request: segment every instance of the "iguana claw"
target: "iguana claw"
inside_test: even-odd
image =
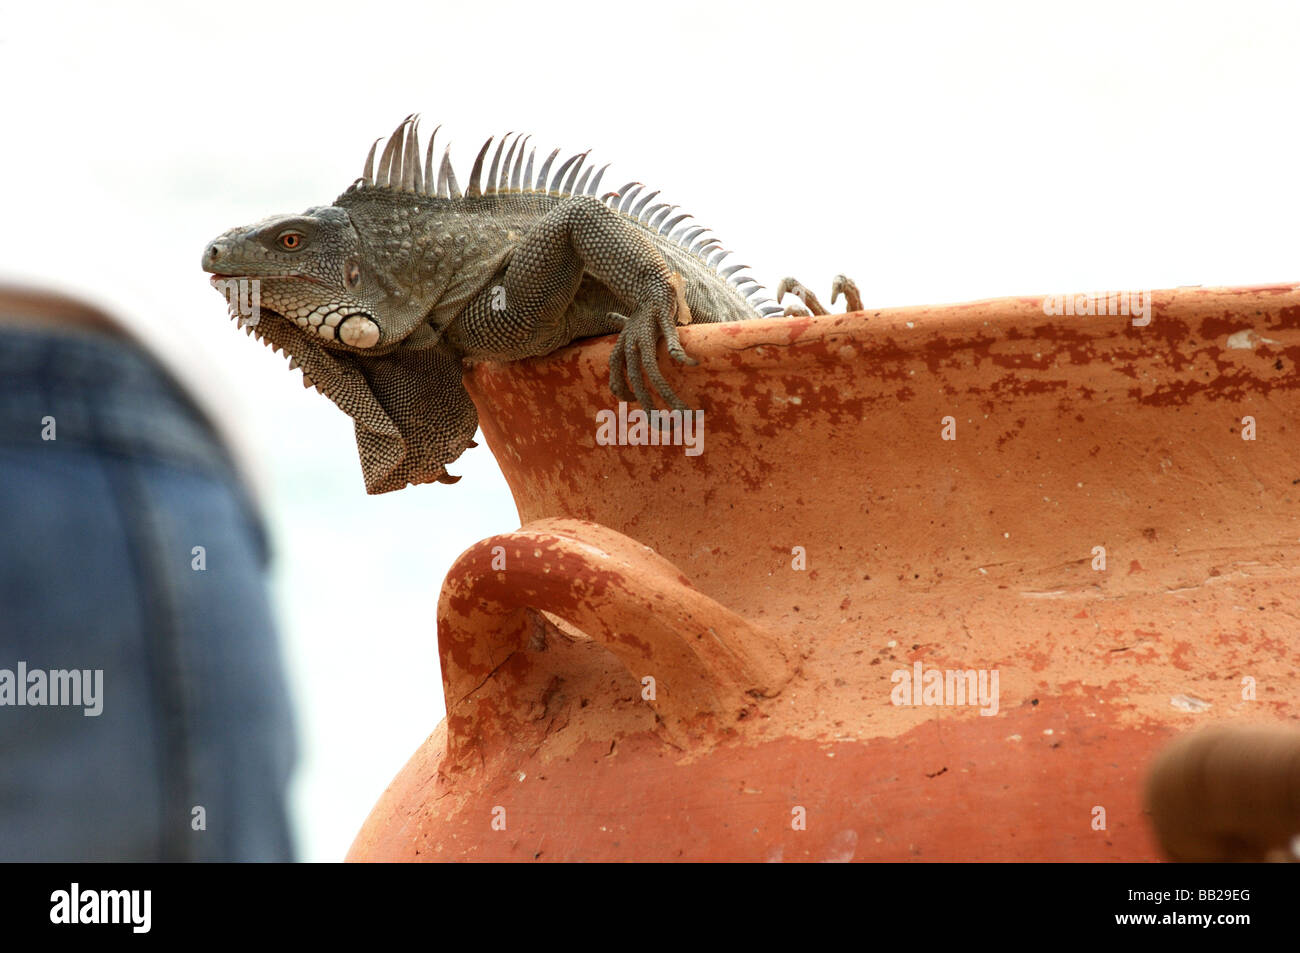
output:
[[[856,283],[845,275],[841,273],[833,279],[831,292],[832,296],[831,301],[833,305],[841,294],[845,296],[846,306],[846,311],[851,312],[863,310],[863,303]]]
[[[776,289],[776,297],[778,301],[787,293],[792,294],[800,300],[807,310],[799,306],[790,306],[786,308],[786,315],[808,316],[809,312],[813,315],[825,315],[829,313],[809,289],[793,277],[786,277],[781,280]],[[832,284],[832,305],[836,302],[842,293],[845,298],[847,311],[859,311],[863,309],[863,304],[857,285],[845,275],[841,274],[835,277]]]
[[[776,289],[776,301],[780,301],[783,295],[788,293],[793,295],[801,301],[813,315],[824,315],[828,313],[813,293],[805,286],[793,277],[786,277],[781,280]]]
[[[608,314],[610,320],[623,325],[610,356],[610,385],[612,393],[621,400],[639,402],[646,411],[655,409],[652,392],[646,381],[646,377],[668,406],[686,412],[690,408],[677,396],[658,367],[657,347],[661,337],[666,343],[669,355],[680,364],[693,365],[699,363],[685,352],[680,342],[673,316],[667,309],[640,308],[629,317],[613,313]]]

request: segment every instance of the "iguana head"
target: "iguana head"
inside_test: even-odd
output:
[[[203,254],[203,268],[219,278],[258,279],[260,306],[269,309],[329,346],[356,352],[392,346],[400,329],[394,327],[386,340],[379,318],[386,304],[378,290],[374,275],[368,273],[358,234],[345,210],[332,206],[309,209],[300,215],[275,216],[250,226],[231,229],[210,243]]]
[[[477,414],[461,383],[460,359],[442,346],[430,318],[438,297],[438,276],[413,272],[409,242],[401,242],[412,204],[384,177],[375,182],[364,177],[333,205],[309,209],[301,214],[275,216],[252,225],[228,230],[206,245],[202,262],[214,286],[225,294],[233,318],[267,345],[290,354],[290,367],[302,367],[305,386],[317,388],[353,418],[368,493],[382,493],[414,483],[456,481],[444,468],[472,443]],[[385,152],[384,162],[399,175],[415,161],[400,148],[410,121],[399,127]]]

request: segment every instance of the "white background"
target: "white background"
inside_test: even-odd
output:
[[[462,186],[481,140],[511,129],[613,163],[605,184],[642,179],[713,227],[767,285],[794,273],[827,300],[831,276],[845,270],[857,278],[869,308],[1007,295],[1296,280],[1299,11],[1290,3],[770,3],[275,3],[223,0],[186,7],[158,4],[0,4],[0,277],[59,282],[111,304],[202,388],[252,455],[275,538],[277,595],[304,749],[293,802],[303,858],[340,859],[375,799],[443,714],[432,621],[441,578],[458,553],[481,537],[518,526],[514,506],[485,446],[451,467],[466,479],[375,498],[365,496],[349,419],[236,329],[198,266],[204,243],[228,227],[329,202],[359,174],[368,145],[414,110],[452,137]]]

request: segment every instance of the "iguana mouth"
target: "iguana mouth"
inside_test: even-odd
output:
[[[326,282],[313,276],[302,274],[278,274],[256,275],[231,274],[219,272],[210,272],[211,276],[209,283],[214,287],[218,287],[218,282],[233,280],[259,281],[266,280],[288,280],[292,279],[307,281],[326,288],[332,287]]]

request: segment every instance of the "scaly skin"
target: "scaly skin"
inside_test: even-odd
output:
[[[242,325],[303,368],[304,378],[352,416],[368,493],[388,492],[413,483],[456,481],[444,468],[471,444],[478,416],[461,382],[462,360],[508,361],[545,354],[580,338],[618,332],[611,362],[611,389],[617,397],[654,407],[653,391],[673,408],[687,409],[665,381],[656,360],[661,339],[674,361],[693,364],[678,341],[678,324],[743,320],[780,312],[736,266],[717,268],[726,253],[666,204],[652,205],[637,182],[598,198],[599,172],[587,186],[590,168],[578,178],[585,154],[568,160],[547,182],[553,152],[532,184],[532,154],[522,175],[524,152],[516,138],[498,175],[504,140],[481,187],[481,168],[491,140],[479,153],[466,195],[461,195],[446,155],[435,179],[432,141],[422,170],[416,127],[409,117],[391,137],[375,169],[373,146],[364,175],[333,204],[227,231],[207,245],[202,262],[218,287],[228,279],[258,279],[261,313]]]

